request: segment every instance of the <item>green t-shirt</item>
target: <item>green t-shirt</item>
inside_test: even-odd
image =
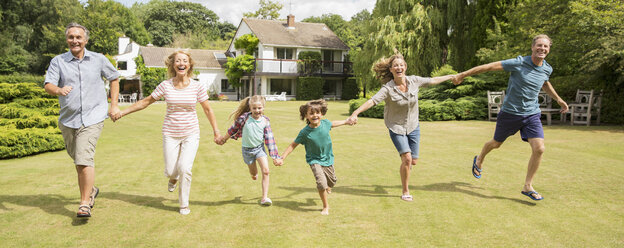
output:
[[[311,165],[314,164],[318,164],[322,166],[333,166],[334,160],[331,138],[329,132],[331,130],[332,124],[328,119],[323,119],[318,127],[314,128],[309,127],[309,125],[304,127],[300,132],[294,142],[305,146],[306,154],[306,162]]]

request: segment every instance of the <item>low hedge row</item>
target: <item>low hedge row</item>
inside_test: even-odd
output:
[[[425,121],[438,121],[483,119],[487,114],[487,100],[483,98],[469,97],[464,97],[455,100],[449,99],[443,101],[423,99],[425,100],[419,100],[419,119]],[[381,102],[380,104],[376,105],[361,113],[359,116],[377,118],[383,118],[385,103]],[[369,99],[360,98],[349,101],[349,113],[352,113]]]
[[[27,83],[10,83],[2,82],[0,85],[0,159],[20,157],[43,152],[59,150],[64,149],[64,143],[60,131],[57,127],[59,111],[59,104],[57,98],[46,93],[39,84],[26,82]]]
[[[0,126],[0,159],[14,158],[26,156],[44,152],[60,150],[64,149],[64,142],[59,129],[50,127],[44,129],[40,128],[34,128],[18,129],[8,126]]]

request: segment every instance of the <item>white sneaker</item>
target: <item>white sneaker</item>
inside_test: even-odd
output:
[[[173,192],[175,190],[177,182],[176,184],[171,184],[173,183],[168,182],[168,190],[169,192]]]
[[[179,213],[183,215],[187,215],[191,213],[189,212],[191,212],[189,208],[181,208],[179,211]]]
[[[261,200],[260,204],[264,206],[271,206],[272,204],[272,203],[271,199],[267,197],[268,198],[266,198],[262,200]]]

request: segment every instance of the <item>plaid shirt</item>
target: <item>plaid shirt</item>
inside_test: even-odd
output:
[[[265,119],[267,124],[264,130],[264,143],[268,148],[269,152],[269,156],[274,159],[280,158],[277,147],[272,130],[270,126],[270,121],[268,117],[264,115],[261,116]],[[227,132],[231,137],[231,138],[236,140],[242,136],[242,131],[247,119],[251,116],[251,112],[247,112],[238,117],[231,127],[229,128]]]

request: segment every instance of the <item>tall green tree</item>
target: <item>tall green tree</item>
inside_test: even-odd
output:
[[[246,12],[242,15],[248,18],[253,18],[266,19],[275,20],[279,18],[279,11],[283,8],[282,4],[276,1],[275,2],[270,0],[260,0],[259,3],[260,7],[257,11],[253,12]]]
[[[177,33],[184,34],[189,33],[204,34],[204,39],[213,40],[220,37],[221,35],[218,29],[219,25],[219,17],[212,11],[198,3],[169,1],[163,0],[154,0],[144,6],[146,9],[142,17],[145,27],[152,37],[152,42],[158,46],[167,46],[173,42],[172,36]]]

